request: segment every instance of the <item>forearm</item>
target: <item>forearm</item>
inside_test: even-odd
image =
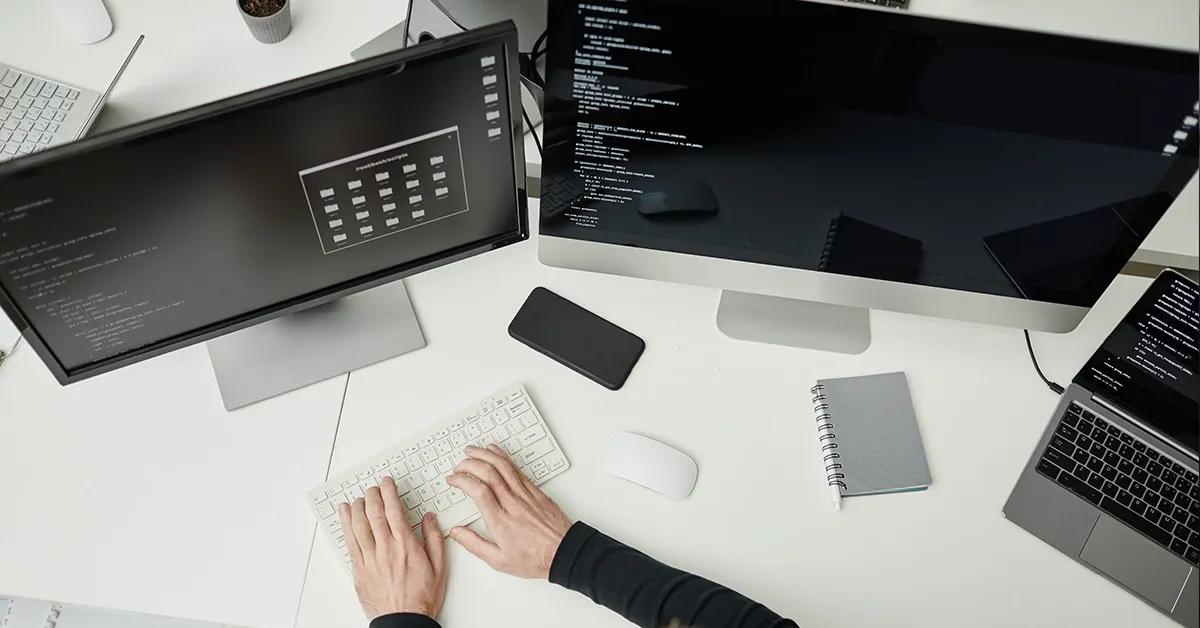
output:
[[[558,548],[550,572],[550,581],[583,594],[643,628],[658,628],[673,623],[695,628],[796,628],[796,624],[738,593],[713,582],[663,564],[636,550],[620,543],[579,522],[572,527]]]
[[[433,619],[423,615],[408,613],[396,613],[378,617],[370,622],[369,628],[440,628],[440,625]]]

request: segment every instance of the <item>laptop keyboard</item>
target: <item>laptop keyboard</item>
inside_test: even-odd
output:
[[[51,145],[74,138],[61,138],[56,141],[56,135],[81,94],[79,90],[12,69],[5,71],[0,67],[0,151],[0,162],[20,156],[43,150]]]
[[[1120,428],[1073,402],[1068,408],[1037,465],[1038,471],[1194,565],[1200,564],[1200,491],[1197,474]]]

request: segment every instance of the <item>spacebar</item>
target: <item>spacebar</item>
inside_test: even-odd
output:
[[[1099,506],[1102,510],[1134,528],[1165,547],[1171,542],[1171,535],[1159,527],[1140,517],[1130,510],[1111,498],[1105,497]]]

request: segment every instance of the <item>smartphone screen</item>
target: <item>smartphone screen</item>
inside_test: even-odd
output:
[[[635,335],[545,288],[539,287],[533,290],[509,326],[509,333],[512,337],[609,389],[616,390],[622,387],[645,348],[644,340]]]

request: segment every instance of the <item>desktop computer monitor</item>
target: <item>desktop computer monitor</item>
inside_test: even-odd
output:
[[[868,307],[1062,332],[1074,328],[1197,171],[1197,53],[932,19],[895,11],[793,0],[636,0],[615,4],[572,1],[550,3],[540,258],[551,265],[723,288],[717,325],[733,337],[851,352],[869,345]]]
[[[7,163],[0,168],[0,304],[59,381],[68,384],[211,338],[209,349],[227,407],[242,405],[386,357],[389,343],[423,346],[421,336],[396,339],[399,327],[416,322],[399,278],[528,238],[528,222],[517,84],[515,27],[508,22],[416,46],[115,131]],[[240,338],[243,351],[217,344]],[[222,361],[236,372],[222,376]]]

